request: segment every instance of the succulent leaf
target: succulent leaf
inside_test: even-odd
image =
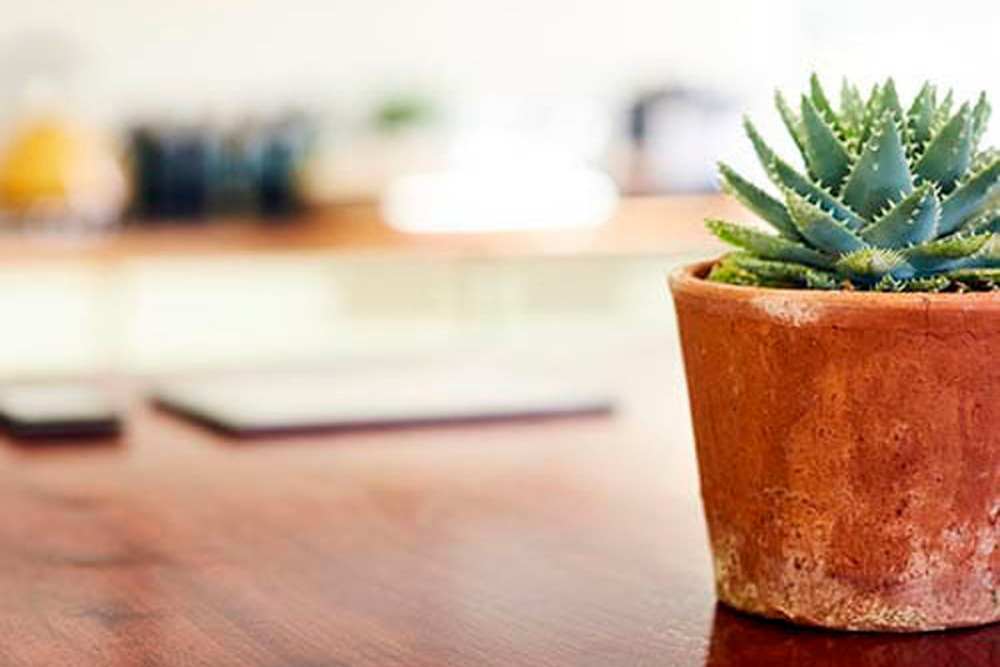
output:
[[[810,98],[818,111],[828,123],[830,123],[837,131],[842,133],[842,129],[839,124],[839,120],[823,89],[817,74],[813,73],[810,78]]]
[[[991,107],[986,96],[985,92],[982,92],[972,112],[972,131],[973,151],[977,147],[982,138],[985,133],[991,113]]]
[[[860,136],[863,128],[865,110],[863,101],[858,88],[844,79],[842,83],[841,94],[840,117],[844,132],[849,144],[853,145]]]
[[[710,231],[723,241],[751,252],[760,258],[802,263],[822,268],[828,268],[832,265],[831,258],[802,244],[791,241],[785,238],[764,233],[739,225],[716,219],[711,219],[705,222]]]
[[[803,96],[801,102],[801,125],[805,149],[806,160],[811,174],[833,193],[837,192],[851,168],[851,156],[831,125],[822,117],[810,98]]]
[[[867,142],[883,112],[883,98],[881,85],[875,84],[870,92],[869,96],[865,104],[865,111],[864,118],[859,139],[859,146],[863,146]]]
[[[904,122],[905,118],[895,85],[894,80],[890,77],[885,83],[882,88],[882,106],[883,112],[891,112],[895,121],[898,123]]]
[[[802,196],[816,201],[830,212],[832,216],[852,229],[858,229],[866,225],[866,220],[821,186],[810,181],[779,159],[772,166],[774,177],[784,188],[792,190]]]
[[[991,232],[971,235],[958,234],[917,245],[906,249],[903,253],[906,259],[913,267],[922,272],[934,272],[957,267],[963,265],[961,261],[968,258],[981,249],[992,236]]]
[[[777,261],[758,258],[748,253],[738,252],[728,255],[724,263],[728,264],[729,268],[751,276],[756,280],[758,285],[763,285],[777,287],[806,287],[812,289],[835,289],[838,285],[836,276],[829,272],[790,262]]]
[[[933,188],[930,184],[926,183],[916,189],[909,195],[897,203],[883,215],[860,232],[860,236],[867,242],[875,246],[896,249],[926,241],[934,237],[936,232],[940,206]]]
[[[913,278],[901,280],[887,274],[872,287],[873,291],[886,292],[941,292],[947,290],[952,284],[952,280],[943,275]]]
[[[995,156],[991,163],[974,173],[965,181],[959,184],[942,203],[938,234],[947,234],[960,227],[965,222],[983,213],[989,205],[1000,180],[1000,156]]]
[[[931,138],[931,128],[935,112],[934,89],[929,83],[925,83],[911,105],[907,113],[907,127],[910,145],[912,152],[921,151]]]
[[[723,162],[718,165],[724,191],[736,197],[745,206],[771,225],[780,233],[787,238],[795,240],[801,237],[784,204],[741,176]]]
[[[959,177],[968,170],[971,160],[973,141],[973,131],[972,114],[968,105],[963,105],[958,113],[953,116],[932,138],[914,167],[914,171],[920,178],[936,182],[945,193],[950,191]]]
[[[944,275],[953,282],[964,285],[970,288],[974,288],[984,290],[997,290],[1000,286],[1000,269],[992,268],[974,269],[960,269],[948,272]]]
[[[753,273],[739,266],[733,258],[740,253],[731,253],[723,258],[713,266],[707,278],[710,281],[735,285],[750,286],[761,286],[762,282],[760,278]]]
[[[978,250],[960,260],[959,265],[963,268],[1000,268],[1000,237],[991,231],[986,233],[987,240]]]
[[[801,121],[794,113],[788,105],[780,91],[775,91],[775,105],[784,124],[803,157],[804,161],[808,159]]]
[[[722,178],[722,189],[734,196],[742,204],[755,213],[777,230],[781,235],[793,240],[802,238],[785,205],[734,171],[727,165],[719,162],[719,174]]]
[[[748,117],[744,116],[743,121],[744,130],[750,140],[759,161],[768,172],[769,177],[773,179],[770,168],[770,165],[778,159],[777,155],[763,139],[752,122]],[[777,182],[774,184],[778,185],[781,183]]]
[[[950,88],[946,95],[939,105],[936,106],[935,123],[940,126],[944,124],[951,115],[951,109],[954,99],[954,91]]]
[[[959,231],[971,234],[986,232],[1000,233],[1000,208],[993,210],[988,210],[970,221],[961,227]]]
[[[836,263],[837,272],[863,284],[874,284],[887,275],[891,275],[896,279],[908,278],[913,275],[913,271],[900,251],[881,248],[865,248],[843,255]]]
[[[954,93],[950,88],[945,97],[935,108],[935,114],[932,120],[931,131],[932,135],[938,132],[952,116],[951,110],[954,102]]]
[[[801,235],[820,251],[833,254],[849,253],[867,247],[866,242],[854,233],[851,228],[818,205],[813,203],[790,188],[786,193],[789,212]]]
[[[974,174],[988,167],[993,162],[1000,157],[1000,149],[994,148],[990,148],[976,154],[973,159],[970,168],[970,173]]]
[[[835,217],[843,221],[852,228],[859,228],[865,225],[866,221],[820,185],[813,182],[794,169],[778,156],[764,141],[749,120],[745,120],[745,127],[759,158],[764,165],[772,182],[780,188],[793,190],[803,196],[820,202],[824,207],[832,211]]]
[[[853,167],[843,189],[842,200],[862,217],[870,218],[900,196],[912,191],[913,186],[899,129],[890,111],[885,111],[879,126],[869,139]]]

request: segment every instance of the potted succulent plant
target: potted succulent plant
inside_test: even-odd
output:
[[[717,236],[739,249],[718,260],[683,268],[671,276],[690,397],[703,497],[719,599],[737,609],[805,624],[853,630],[917,631],[1000,622],[1000,290],[1000,151],[980,147],[990,111],[985,95],[955,109],[951,93],[941,99],[928,84],[904,110],[891,79],[864,98],[847,82],[835,109],[815,76],[796,113],[777,95],[777,108],[802,155],[805,169],[797,169],[773,152],[747,120],[746,131],[780,197],[772,196],[721,164],[723,187],[774,230],[774,234],[713,219],[706,223]]]

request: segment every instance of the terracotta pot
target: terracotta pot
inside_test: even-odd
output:
[[[704,281],[710,262],[677,271],[670,280],[678,318],[696,440],[702,494],[712,550],[718,597],[736,609],[798,623],[851,630],[919,631],[1000,622],[1000,294],[884,294],[747,288]]]

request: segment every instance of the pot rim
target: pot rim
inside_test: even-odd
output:
[[[705,276],[713,265],[720,261],[721,257],[687,264],[673,270],[668,277],[668,283],[672,293],[715,301],[749,302],[761,299],[804,302],[825,307],[844,307],[854,310],[924,310],[928,309],[952,311],[985,310],[1000,311],[1000,292],[933,293],[925,292],[896,293],[830,290],[819,290],[761,287],[736,285],[707,281]]]

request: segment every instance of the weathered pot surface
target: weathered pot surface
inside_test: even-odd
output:
[[[689,389],[704,506],[713,554],[718,598],[744,611],[804,624],[852,630],[920,631],[1000,622],[1000,293],[950,294],[885,294],[749,288],[704,281],[710,262],[678,270],[671,277]]]

